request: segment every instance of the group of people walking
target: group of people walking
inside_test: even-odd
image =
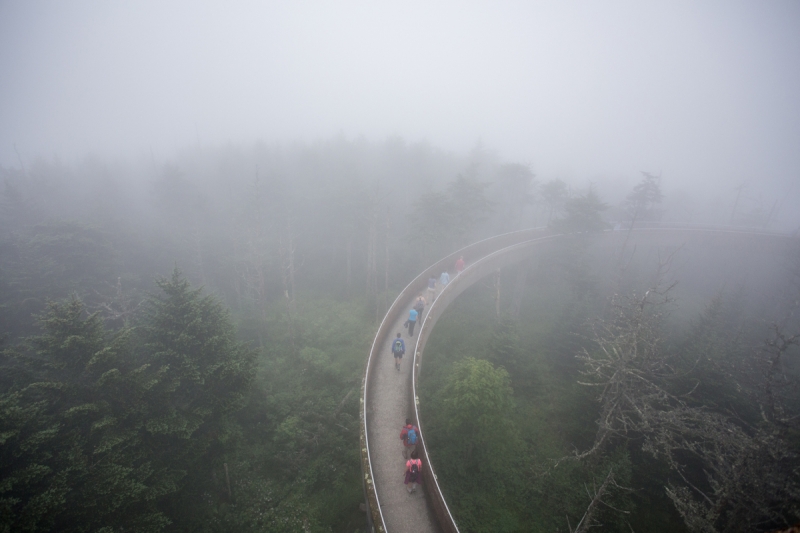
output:
[[[406,461],[404,476],[404,483],[409,494],[414,493],[422,478],[421,474],[422,462],[418,455],[416,448],[419,440],[419,429],[412,423],[410,419],[407,418],[399,436],[403,443],[403,457]],[[419,294],[415,300],[412,308],[404,325],[408,330],[408,336],[413,337],[416,324],[422,319],[422,314],[427,303],[423,294]],[[439,288],[443,289],[450,281],[450,274],[445,270],[438,278],[431,276],[428,281],[427,291],[428,297],[431,303],[436,299]],[[399,371],[402,358],[405,353],[405,344],[402,334],[398,332],[392,342],[391,350],[394,356],[396,370]],[[455,263],[456,276],[461,273],[465,265],[462,255]]]
[[[416,324],[421,321],[423,311],[427,303],[425,298],[421,292],[415,300],[412,308],[409,312],[408,318],[403,325],[408,331],[408,336],[413,338]],[[449,284],[450,280],[450,274],[446,270],[441,273],[438,279],[434,276],[429,277],[427,288],[428,298],[432,302],[437,298],[438,292]],[[395,359],[395,368],[399,371],[400,367],[400,363],[405,352],[405,344],[399,331],[396,337],[393,341],[391,349]],[[455,264],[456,276],[463,271],[465,264],[463,256],[460,256]]]
[[[404,483],[409,494],[415,492],[417,485],[421,484],[422,478],[421,474],[422,462],[419,458],[416,448],[419,438],[419,429],[407,418],[400,434],[400,438],[403,442],[403,456],[406,461],[406,466],[404,474]]]

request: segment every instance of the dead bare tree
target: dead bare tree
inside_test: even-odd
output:
[[[250,204],[244,213],[243,230],[237,233],[237,238],[234,242],[236,276],[234,281],[237,297],[251,305],[257,312],[262,324],[267,324],[270,269],[274,268],[275,246],[271,223],[266,210],[266,200],[261,183],[258,168],[256,168],[255,176],[249,196]],[[260,345],[264,342],[261,327],[258,333]]]
[[[666,461],[675,477],[666,481],[665,490],[691,531],[705,533],[763,531],[793,523],[800,517],[800,449],[795,442],[800,415],[797,411],[798,397],[787,397],[787,391],[797,390],[796,375],[786,369],[785,362],[790,351],[800,343],[800,335],[785,335],[778,326],[773,326],[773,336],[749,359],[749,364],[729,369],[727,376],[742,393],[760,403],[762,421],[748,423],[732,412],[723,411],[715,405],[705,405],[692,395],[697,383],[691,388],[687,375],[664,348],[660,325],[674,284],[662,288],[659,274],[656,282],[643,296],[615,297],[612,302],[613,317],[597,321],[593,328],[596,349],[584,351],[580,356],[584,364],[580,384],[599,388],[600,415],[596,437],[592,448],[568,458],[582,459],[605,451],[612,441],[634,437],[643,439],[643,450]]]
[[[123,289],[122,280],[119,276],[116,285],[113,286],[113,296],[106,296],[95,290],[93,292],[100,302],[96,304],[86,303],[88,309],[101,311],[104,319],[111,322],[121,321],[123,327],[128,327],[131,320],[143,302],[142,298],[136,298],[127,291]]]
[[[762,353],[763,367],[763,382],[762,391],[763,399],[760,403],[762,417],[765,422],[783,425],[800,422],[799,415],[795,415],[787,406],[785,400],[787,392],[798,390],[798,381],[797,376],[787,372],[785,367],[787,352],[791,347],[800,346],[800,333],[788,337],[778,325],[772,325],[773,336],[765,341]]]
[[[800,512],[800,468],[797,453],[785,439],[769,430],[751,427],[741,421],[706,408],[685,406],[678,409],[653,411],[646,413],[651,429],[645,437],[644,449],[657,457],[664,458],[678,478],[667,483],[666,492],[692,532],[742,532],[767,530],[796,521]]]
[[[672,300],[670,293],[677,283],[665,285],[662,280],[669,267],[671,256],[660,265],[653,286],[642,295],[614,296],[611,307],[612,318],[596,320],[592,325],[596,350],[585,349],[578,357],[584,364],[579,384],[600,389],[597,400],[601,407],[597,433],[592,447],[587,450],[562,459],[583,459],[603,451],[613,436],[627,437],[629,433],[643,431],[648,423],[642,416],[645,406],[657,406],[665,408],[681,405],[681,400],[663,386],[664,381],[675,375],[675,370],[663,355],[661,348],[662,338],[659,325]]]
[[[601,526],[602,525],[598,518],[599,512],[602,507],[607,507],[616,512],[629,515],[629,511],[622,510],[615,507],[608,503],[608,498],[614,490],[629,491],[632,489],[618,485],[613,474],[613,469],[610,469],[599,489],[593,485],[591,492],[588,486],[584,484],[584,489],[591,500],[584,514],[574,530],[569,523],[569,519],[567,516],[568,527],[571,533],[584,533],[593,527]]]

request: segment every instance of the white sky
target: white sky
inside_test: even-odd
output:
[[[0,166],[19,166],[14,144],[25,162],[37,156],[134,155],[153,149],[163,154],[194,143],[313,140],[339,134],[379,141],[396,134],[411,142],[425,140],[444,149],[467,151],[479,141],[508,161],[528,163],[541,178],[593,179],[598,176],[637,176],[640,169],[659,173],[689,188],[758,180],[776,191],[800,184],[800,1],[567,1],[531,2],[342,1],[230,2],[0,0]]]

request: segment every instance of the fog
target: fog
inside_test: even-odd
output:
[[[226,143],[315,141],[337,135],[380,142],[392,136],[463,153],[479,144],[498,153],[500,159],[528,164],[540,179],[562,178],[567,182],[633,185],[642,170],[665,176],[664,188],[700,194],[731,189],[745,182],[751,197],[799,198],[800,140],[800,7],[794,2],[613,2],[601,4],[505,2],[492,4],[406,2],[392,7],[359,2],[247,3],[185,2],[0,2],[0,166],[13,167],[43,155],[69,161],[88,154],[128,157],[149,153],[168,160],[180,147]]]
[[[394,2],[73,2],[0,0],[0,480],[0,531],[367,532],[383,517],[424,531],[439,488],[462,531],[573,531],[727,532],[773,531],[800,522],[800,132],[800,6],[799,2]],[[426,483],[421,495],[405,495],[399,428],[408,415],[418,424]],[[405,338],[406,360],[391,349],[395,335]]]

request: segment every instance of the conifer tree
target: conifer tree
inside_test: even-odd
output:
[[[0,486],[1,531],[113,531],[124,525],[140,531],[160,531],[170,520],[155,507],[155,500],[169,487],[154,471],[139,449],[141,421],[148,410],[136,400],[142,397],[141,385],[123,361],[128,331],[109,337],[97,313],[85,317],[84,305],[75,297],[63,304],[51,303],[40,319],[45,334],[29,340],[28,350],[6,351],[8,355],[26,370],[26,380],[0,395],[0,472],[3,482]]]
[[[63,304],[51,303],[41,319],[44,335],[30,339],[26,348],[5,351],[6,361],[17,366],[17,381],[0,395],[0,531],[160,531],[174,521],[181,522],[180,491],[188,486],[198,491],[211,477],[206,475],[233,432],[225,416],[241,406],[254,372],[254,353],[236,341],[227,313],[215,299],[191,288],[176,269],[171,279],[157,282],[164,294],[151,298],[149,312],[142,327],[109,335],[97,313],[87,316],[83,305],[76,297]]]
[[[607,204],[603,203],[593,188],[590,188],[586,194],[573,197],[567,200],[564,207],[565,216],[557,220],[553,221],[553,227],[558,230],[566,233],[577,232],[596,232],[604,230],[606,225],[600,213],[608,208]]]
[[[169,473],[175,483],[191,489],[181,497],[201,489],[211,477],[210,471],[222,463],[222,455],[238,431],[228,415],[243,406],[246,394],[254,376],[255,360],[253,351],[236,341],[227,310],[213,297],[203,295],[200,288],[194,290],[176,267],[170,278],[156,281],[162,292],[148,301],[144,327],[142,353],[149,366],[144,372],[152,385],[147,393],[152,395],[150,415],[145,423],[146,433],[145,449],[157,467]]]

